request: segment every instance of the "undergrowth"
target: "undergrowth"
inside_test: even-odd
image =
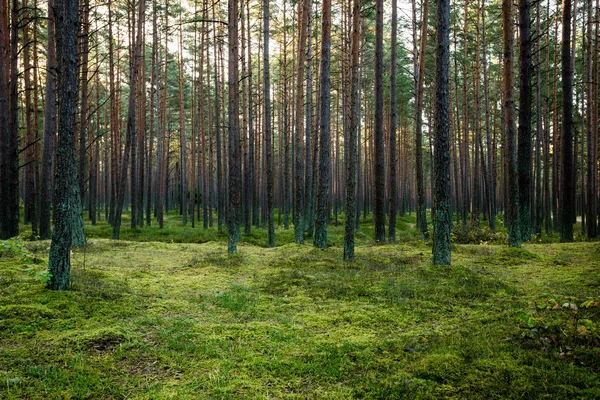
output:
[[[202,398],[311,398],[328,399],[365,398],[389,399],[486,398],[599,398],[600,280],[597,243],[526,243],[522,249],[509,249],[490,240],[487,244],[453,244],[452,266],[431,266],[431,245],[417,239],[412,216],[400,219],[398,243],[372,244],[370,221],[361,226],[354,264],[341,261],[343,226],[330,227],[330,249],[294,244],[291,231],[278,230],[278,248],[268,250],[262,230],[245,237],[236,256],[227,255],[225,237],[215,231],[179,226],[176,216],[169,216],[168,235],[157,235],[158,229],[145,227],[123,235],[138,235],[139,242],[102,239],[106,226],[88,227],[88,246],[72,251],[72,291],[50,292],[36,274],[45,271],[49,242],[20,241],[3,245],[0,255],[0,399],[73,398],[195,399]]]

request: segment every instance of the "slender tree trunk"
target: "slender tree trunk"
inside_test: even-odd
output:
[[[596,167],[597,163],[597,150],[596,146],[597,142],[597,136],[594,129],[594,108],[597,106],[594,97],[594,88],[597,77],[593,75],[592,62],[594,47],[592,40],[593,25],[592,8],[592,0],[588,0],[588,4],[587,8],[588,12],[587,41],[588,45],[586,79],[588,91],[587,98],[586,116],[587,124],[587,190],[587,206],[586,210],[587,224],[587,237],[592,238],[597,238],[597,191],[596,187],[597,181],[597,171]]]
[[[225,203],[224,200],[223,173],[222,150],[222,143],[221,145],[222,138],[221,133],[220,110],[219,85],[218,62],[214,62],[215,74],[215,117],[216,139],[217,186],[217,211],[218,231],[221,232],[222,230],[224,215],[224,207]],[[215,60],[217,57],[218,52],[216,24],[213,22],[214,39],[213,37]],[[213,20],[215,19],[214,6],[213,8]]]
[[[423,120],[422,116],[423,102],[423,93],[426,55],[428,16],[428,0],[423,0],[422,7],[422,17],[420,43],[419,53],[416,96],[415,107],[415,148],[416,168],[417,190],[417,216],[418,228],[421,232],[422,238],[426,240],[429,236],[427,224],[424,186],[423,156],[422,145],[423,147],[422,130]]]
[[[48,0],[48,15],[46,67],[46,79],[44,113],[44,144],[42,160],[42,168],[40,186],[40,220],[39,235],[41,240],[50,239],[51,233],[50,213],[53,202],[52,187],[52,167],[55,150],[54,148],[56,135],[56,58],[55,35],[55,23],[54,0]],[[2,60],[0,60],[0,108],[2,108],[2,75]],[[2,124],[2,120],[4,113],[0,113],[0,125]],[[2,22],[0,19],[0,29],[2,29]],[[0,59],[3,50],[0,48]],[[0,140],[1,144],[5,140]],[[0,47],[2,43],[0,39]]]
[[[228,38],[229,42],[228,73],[228,103],[229,125],[229,193],[228,222],[228,252],[231,254],[237,254],[237,242],[239,241],[241,194],[241,155],[240,140],[239,117],[239,101],[238,88],[239,84],[238,75],[238,30],[237,26],[238,22],[238,0],[228,0]]]
[[[374,175],[374,210],[375,240],[379,242],[385,241],[385,221],[384,206],[385,184],[385,156],[384,143],[383,120],[383,0],[376,0],[376,34],[375,57],[375,117],[374,121],[375,127],[374,135],[375,147],[374,162],[375,166]]]
[[[531,123],[532,101],[532,93],[531,80],[532,70],[531,47],[530,5],[528,0],[519,0],[519,86],[520,90],[519,101],[518,152],[518,207],[518,220],[520,224],[521,239],[527,241],[531,239],[531,197],[530,199],[532,156]]]
[[[535,185],[535,222],[533,230],[539,238],[542,231],[543,207],[542,197],[541,162],[542,159],[541,154],[542,149],[541,147],[543,131],[542,124],[541,89],[541,59],[540,55],[541,49],[541,39],[538,37],[536,47],[536,127],[536,145],[535,166],[536,170],[535,177],[536,180]],[[536,2],[536,32],[541,32],[540,17],[540,2]]]
[[[18,7],[18,0],[13,0],[11,14],[11,29],[9,34],[8,9],[8,2],[4,1],[0,8],[1,28],[3,33],[0,48],[0,75],[0,105],[5,112],[0,112],[0,204],[3,204],[0,208],[0,230],[2,240],[18,235],[19,213],[18,132],[18,88],[17,83],[18,72],[17,67],[18,23],[17,19]],[[6,60],[10,60],[8,66]]]
[[[396,222],[397,194],[396,151],[396,140],[397,108],[396,100],[397,82],[396,76],[397,72],[397,32],[398,28],[397,5],[397,0],[392,0],[392,19],[390,69],[390,108],[389,131],[389,187],[388,191],[389,205],[389,225],[388,236],[390,241],[395,241],[396,237]]]
[[[514,21],[513,6],[511,0],[503,0],[502,5],[503,29],[504,93],[504,115],[506,127],[506,142],[507,172],[507,182],[506,189],[508,192],[507,217],[507,221],[509,225],[509,245],[512,247],[520,247],[521,243],[520,226],[518,217],[519,193],[517,169],[516,126],[514,112],[514,59],[513,54],[514,32]]]
[[[306,48],[309,14],[310,14],[310,0],[304,0],[298,3],[298,23],[299,35],[296,82],[295,129],[295,134],[294,151],[295,155],[294,186],[294,203],[295,239],[296,243],[304,243],[304,228],[305,222],[304,201],[305,197],[304,188],[304,171],[303,149],[304,145],[303,140],[303,102],[305,70]]]
[[[117,198],[117,204],[115,212],[115,220],[113,226],[113,239],[118,240],[120,236],[121,217],[125,195],[125,186],[130,155],[134,149],[136,126],[136,91],[139,73],[142,50],[142,31],[143,23],[138,23],[136,37],[134,45],[134,59],[131,64],[130,85],[130,89],[128,107],[128,114],[126,140],[120,175],[123,178],[119,186],[119,190]],[[140,0],[138,13],[139,11],[138,21],[143,21],[143,15],[145,11],[145,0]],[[132,175],[135,176],[135,171],[132,170]]]
[[[181,180],[180,189],[180,204],[182,212],[182,226],[187,224],[188,207],[187,198],[188,185],[187,174],[188,167],[187,156],[187,143],[185,123],[185,111],[183,73],[183,36],[182,11],[180,9],[180,21],[179,44],[179,98],[179,124],[180,160],[180,176]]]
[[[353,10],[351,38],[351,98],[350,121],[348,140],[348,153],[346,189],[346,206],[345,210],[346,216],[345,227],[344,260],[354,260],[354,245],[355,223],[354,219],[356,210],[355,200],[356,192],[356,181],[357,157],[356,152],[358,128],[360,121],[359,82],[359,58],[360,36],[360,0],[353,0]]]
[[[450,134],[449,113],[449,86],[448,82],[449,68],[449,40],[450,6],[449,0],[438,0],[436,14],[436,44],[435,53],[436,57],[435,70],[435,142],[434,165],[435,175],[433,220],[434,224],[433,239],[433,265],[449,265],[451,261],[451,251],[450,242],[451,220],[450,149],[449,138]]]
[[[314,245],[319,248],[327,248],[327,228],[329,220],[329,192],[330,170],[330,94],[331,85],[330,70],[331,46],[331,0],[323,0],[322,4],[321,53],[320,90],[320,103],[319,107],[320,111],[319,164],[318,188],[317,192],[316,217]]]
[[[573,179],[573,118],[572,114],[573,104],[572,85],[573,75],[571,59],[571,0],[563,0],[562,41],[562,53],[561,57],[562,77],[562,129],[560,155],[561,160],[560,165],[560,191],[561,191],[559,212],[561,224],[560,229],[560,238],[562,242],[568,242],[573,241],[573,223],[574,203],[573,199],[575,188],[575,183]]]
[[[267,186],[266,193],[266,206],[268,233],[268,247],[275,247],[274,219],[273,210],[274,197],[273,154],[272,150],[271,119],[270,80],[269,53],[269,0],[263,0],[263,41],[264,45],[263,58],[263,68],[264,112],[264,133],[265,137],[266,173]]]
[[[88,111],[89,105],[88,79],[89,43],[89,15],[90,9],[89,0],[85,0],[83,6],[81,18],[82,18],[80,30],[80,52],[81,73],[80,90],[81,102],[79,128],[79,148],[78,165],[79,187],[82,204],[85,197],[86,169],[87,171],[87,145],[86,141],[88,133],[87,128]]]

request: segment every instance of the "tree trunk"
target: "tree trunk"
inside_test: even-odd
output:
[[[434,223],[433,242],[433,265],[449,265],[451,261],[451,253],[450,240],[451,222],[450,147],[449,139],[450,135],[449,114],[449,86],[448,82],[449,68],[449,41],[450,7],[449,0],[438,0],[436,14],[436,48],[435,53],[436,57],[435,70],[435,113],[434,166],[435,174],[433,219]]]
[[[417,190],[417,223],[423,239],[427,239],[429,235],[427,224],[424,188],[423,153],[422,148],[423,144],[422,133],[423,117],[422,119],[423,97],[423,93],[425,69],[427,36],[428,16],[428,0],[423,0],[422,9],[422,18],[420,42],[418,66],[416,98],[415,105],[415,148],[416,168]]]
[[[531,80],[532,70],[531,47],[530,5],[528,0],[519,0],[519,85],[520,90],[519,101],[518,154],[518,220],[520,227],[521,240],[527,241],[531,239],[531,198],[530,194],[531,184],[532,151],[531,132],[532,94]]]
[[[388,190],[389,206],[389,227],[388,236],[390,241],[395,241],[396,237],[396,224],[397,192],[396,153],[396,140],[397,108],[396,100],[397,82],[396,76],[397,72],[397,32],[398,28],[397,5],[397,0],[392,0],[392,19],[390,69],[390,108],[389,131],[389,186]]]
[[[573,75],[571,59],[571,0],[563,0],[562,40],[561,57],[562,79],[562,131],[560,147],[560,187],[561,195],[559,198],[560,203],[559,214],[561,223],[560,230],[560,238],[561,242],[568,242],[573,241],[573,227],[574,199],[575,183],[573,179],[573,121],[572,110],[573,106],[572,85]]]
[[[354,260],[354,245],[355,223],[354,219],[356,210],[355,200],[356,192],[356,180],[357,158],[356,152],[358,128],[360,121],[359,82],[359,58],[360,36],[360,0],[353,0],[353,14],[351,40],[351,100],[350,119],[348,139],[348,152],[346,188],[346,206],[345,210],[346,216],[345,227],[344,260]],[[394,0],[394,8],[396,1]]]
[[[274,195],[273,156],[272,149],[271,118],[270,81],[269,54],[269,0],[263,0],[263,41],[264,45],[263,60],[263,64],[264,116],[264,126],[266,162],[267,166],[266,171],[267,188],[266,191],[267,202],[266,206],[268,233],[268,247],[275,247],[274,218],[273,211]]]
[[[134,59],[131,63],[131,67],[128,109],[128,116],[125,146],[120,175],[122,179],[119,188],[117,199],[117,205],[115,211],[115,220],[113,226],[113,239],[118,240],[120,236],[121,217],[125,195],[127,171],[129,162],[129,158],[134,149],[136,126],[136,91],[138,79],[142,49],[142,29],[143,23],[138,23],[136,37],[134,45]],[[143,21],[143,17],[145,10],[145,0],[140,0],[138,21]],[[132,175],[135,176],[135,171],[132,170]]]
[[[513,6],[511,0],[503,0],[502,5],[503,29],[504,93],[504,114],[506,129],[506,169],[507,182],[506,189],[508,193],[507,216],[507,220],[509,227],[509,245],[512,247],[520,247],[521,243],[520,226],[518,218],[519,200],[519,192],[517,171],[516,126],[514,112],[514,59],[513,54],[514,32],[514,27]]]
[[[319,169],[316,212],[316,219],[314,245],[319,248],[327,248],[327,228],[329,220],[329,192],[330,170],[330,95],[331,84],[330,79],[331,39],[331,0],[323,0],[322,6],[321,51],[320,94],[320,102],[319,106],[320,112],[319,163]]]
[[[376,33],[375,56],[375,100],[374,135],[375,147],[374,162],[375,166],[374,175],[374,211],[375,239],[378,243],[385,241],[385,220],[384,207],[385,185],[385,157],[383,125],[383,0],[376,0]]]
[[[238,74],[238,0],[228,0],[228,48],[229,52],[228,63],[228,104],[229,126],[229,190],[228,225],[228,254],[237,254],[237,243],[239,240],[241,196],[241,159],[239,120],[239,100],[238,89],[239,85]]]
[[[55,35],[55,23],[54,0],[48,0],[48,15],[46,67],[45,101],[44,108],[44,141],[42,166],[40,186],[40,212],[39,235],[42,240],[50,239],[51,233],[51,223],[50,219],[51,207],[53,203],[52,184],[52,165],[55,152],[56,126],[56,58]],[[2,98],[2,60],[0,59],[0,103]],[[2,124],[2,120],[4,113],[0,113],[0,125]],[[2,23],[0,19],[0,29],[2,29]],[[1,59],[2,49],[0,48],[0,57]],[[4,140],[0,140],[0,143],[4,143]]]
[[[59,82],[58,89],[59,112],[58,119],[58,134],[55,183],[56,193],[56,207],[54,215],[54,224],[55,228],[50,249],[48,270],[50,274],[49,288],[56,290],[67,290],[70,285],[70,255],[74,225],[72,214],[81,210],[77,174],[77,168],[75,152],[75,118],[77,102],[77,55],[78,15],[78,0],[57,0],[54,7],[56,19],[56,40]]]

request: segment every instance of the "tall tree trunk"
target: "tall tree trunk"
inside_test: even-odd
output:
[[[240,140],[239,117],[239,100],[238,89],[239,85],[238,76],[238,0],[228,0],[228,46],[229,50],[228,65],[228,104],[229,126],[229,190],[228,225],[228,250],[229,254],[237,254],[237,243],[239,240],[241,196],[241,155]]]
[[[52,186],[52,165],[55,152],[56,124],[56,60],[55,33],[55,23],[54,0],[48,0],[48,15],[46,69],[45,101],[44,108],[44,143],[42,159],[42,166],[40,186],[40,218],[39,235],[42,240],[50,239],[51,233],[51,224],[50,219],[51,207],[53,203]],[[2,108],[2,74],[2,60],[0,60],[0,108]],[[4,113],[0,113],[0,130],[1,128],[2,120]],[[0,46],[0,59],[2,57],[2,50]],[[0,29],[2,29],[2,22],[0,19]],[[0,145],[5,141],[0,140]]]
[[[435,142],[434,165],[435,175],[433,220],[434,224],[433,239],[433,265],[449,265],[451,261],[451,251],[450,242],[451,220],[450,150],[449,99],[449,41],[450,7],[449,0],[438,0],[436,14],[436,48],[435,53],[436,57],[435,70]]]
[[[224,199],[223,174],[222,151],[222,143],[220,115],[219,84],[219,80],[217,56],[218,52],[217,37],[216,24],[213,22],[213,28],[214,36],[213,40],[214,44],[214,52],[216,61],[214,66],[215,70],[215,117],[216,139],[216,152],[217,174],[217,211],[218,231],[221,232],[222,230],[224,215]],[[213,8],[213,21],[215,18],[214,6]]]
[[[152,39],[151,62],[150,102],[150,125],[148,153],[148,162],[146,188],[146,225],[151,226],[152,195],[157,192],[154,188],[158,172],[155,176],[153,169],[154,143],[154,134],[157,124],[155,118],[156,107],[159,106],[158,97],[158,72],[159,68],[158,57],[158,47],[159,35],[157,25],[158,16],[156,0],[152,0]],[[157,163],[160,163],[160,157],[157,157]]]
[[[250,234],[253,217],[257,211],[254,207],[255,187],[255,175],[254,171],[255,157],[255,149],[254,124],[252,86],[252,50],[250,16],[250,1],[246,1],[246,8],[247,42],[247,57],[248,61],[247,78],[247,90],[248,136],[248,155],[247,166],[245,171],[246,179],[246,185],[245,202],[246,206],[245,223],[245,233]]]
[[[264,116],[264,126],[266,162],[267,166],[266,171],[267,188],[266,193],[267,202],[266,206],[268,233],[268,247],[275,247],[274,219],[273,210],[274,197],[273,154],[272,149],[271,118],[270,81],[269,54],[269,0],[263,0],[263,41],[264,45],[263,60],[263,64]]]
[[[81,73],[80,90],[81,102],[79,126],[79,140],[78,171],[80,196],[83,204],[85,196],[85,190],[87,163],[87,145],[86,141],[88,133],[87,128],[88,111],[89,105],[88,80],[89,41],[89,13],[90,11],[89,0],[85,0],[83,6],[81,18],[80,37],[80,59]]]
[[[2,2],[0,11],[1,27],[3,33],[0,48],[0,75],[0,104],[5,111],[0,113],[0,198],[1,208],[0,229],[1,239],[7,239],[19,234],[19,184],[18,161],[18,90],[17,81],[18,73],[17,66],[18,22],[17,18],[18,8],[18,0],[13,0],[11,14],[11,32],[9,29],[7,1]],[[10,60],[8,66],[6,60]]]
[[[303,102],[305,70],[306,48],[309,14],[310,12],[310,0],[302,0],[298,5],[299,14],[298,19],[299,39],[298,48],[296,78],[296,86],[295,125],[295,132],[294,151],[295,155],[294,186],[294,202],[295,239],[296,243],[304,243],[304,227],[305,221],[304,200],[305,196],[304,189],[304,171],[303,149],[304,145],[303,140]]]
[[[351,98],[350,121],[348,140],[348,152],[346,190],[346,206],[345,210],[346,216],[345,227],[344,260],[354,260],[354,245],[355,223],[354,219],[356,210],[355,200],[356,192],[356,180],[357,158],[356,152],[358,128],[360,121],[359,82],[359,58],[360,36],[360,0],[353,0],[353,11],[351,41]],[[396,0],[393,1],[395,6]]]
[[[385,220],[384,207],[385,185],[385,155],[384,144],[383,121],[383,0],[376,0],[376,33],[375,56],[375,115],[374,120],[375,128],[374,135],[375,147],[374,162],[375,166],[374,175],[374,210],[375,240],[379,242],[385,241]]]
[[[597,135],[594,129],[594,108],[597,107],[594,97],[594,89],[597,77],[593,75],[592,64],[592,56],[594,49],[592,38],[593,27],[592,6],[592,0],[588,0],[588,4],[587,8],[588,12],[587,41],[588,46],[587,57],[586,81],[588,90],[587,99],[586,115],[587,125],[587,190],[587,209],[587,237],[592,238],[597,238],[597,171],[596,167],[597,163]]]
[[[136,123],[136,91],[139,73],[142,50],[142,31],[143,23],[137,23],[137,32],[134,45],[134,59],[131,64],[130,84],[129,93],[127,126],[125,148],[122,162],[120,175],[122,179],[119,189],[117,199],[117,205],[115,211],[115,220],[113,226],[113,239],[118,240],[120,235],[121,218],[125,194],[127,172],[130,154],[132,153],[135,141]],[[143,15],[145,11],[145,0],[140,0],[139,5],[139,11],[138,22],[143,21]],[[135,176],[135,171],[132,170],[132,175]]]
[[[58,134],[55,185],[56,191],[56,208],[54,214],[54,232],[50,249],[48,270],[50,274],[49,288],[56,290],[67,290],[70,285],[70,255],[74,225],[72,214],[81,210],[77,177],[77,168],[75,152],[75,118],[77,102],[77,55],[78,15],[78,0],[57,0],[55,4],[56,28],[56,42],[58,66],[58,100],[60,104],[58,118]]]
[[[395,241],[396,237],[396,222],[397,194],[396,151],[396,140],[397,108],[396,100],[397,82],[396,76],[397,72],[397,32],[398,28],[397,5],[397,0],[392,0],[392,19],[390,69],[390,108],[389,131],[389,187],[388,191],[389,205],[389,227],[388,236],[390,241]]]
[[[527,241],[531,239],[531,198],[530,193],[531,187],[532,150],[531,135],[532,90],[531,83],[532,68],[531,49],[530,5],[528,0],[519,0],[519,85],[520,90],[519,101],[518,152],[518,207],[518,221],[520,225],[521,240]]]
[[[327,248],[327,228],[329,220],[329,192],[330,170],[330,94],[331,85],[330,70],[331,48],[331,0],[323,0],[322,4],[321,53],[320,90],[320,102],[319,106],[320,114],[319,161],[319,169],[316,212],[316,219],[314,245],[319,248]]]
[[[418,67],[416,96],[415,107],[415,148],[416,168],[417,190],[417,223],[423,239],[427,239],[429,236],[427,224],[424,186],[423,153],[422,148],[423,144],[422,133],[423,117],[422,119],[423,99],[423,93],[425,69],[427,36],[428,16],[428,0],[423,0],[422,7],[422,17]]]
[[[535,175],[535,223],[533,229],[536,235],[541,236],[542,229],[543,211],[541,169],[541,162],[542,158],[541,154],[542,148],[541,149],[543,131],[542,124],[541,88],[541,71],[542,67],[540,54],[541,50],[541,39],[538,37],[536,45],[536,130],[536,143],[535,166],[536,170]],[[540,17],[540,2],[536,2],[536,32],[541,32]]]
[[[506,166],[507,182],[506,189],[509,193],[506,213],[509,226],[509,245],[512,247],[520,247],[521,243],[520,226],[518,218],[519,193],[517,169],[516,126],[514,112],[514,59],[513,55],[514,31],[514,27],[513,6],[511,0],[502,0],[502,7],[503,27],[504,95],[504,115],[506,127],[506,155],[507,159]]]
[[[185,111],[183,73],[183,30],[182,11],[180,8],[180,20],[179,43],[179,60],[178,64],[179,70],[179,131],[180,153],[180,176],[181,180],[180,189],[180,203],[182,215],[182,223],[185,227],[187,223],[188,208],[187,197],[188,184],[187,175],[188,164],[187,159],[187,143],[185,123]]]
[[[573,241],[573,227],[574,199],[575,183],[573,179],[573,118],[572,114],[573,104],[572,85],[573,75],[571,59],[571,0],[563,0],[562,41],[561,67],[562,71],[562,130],[560,148],[560,191],[561,191],[559,212],[561,224],[560,229],[560,238],[562,242],[568,242]]]

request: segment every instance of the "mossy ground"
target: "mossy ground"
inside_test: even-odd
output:
[[[370,221],[360,228],[355,263],[342,262],[343,226],[330,226],[330,245],[327,250],[293,244],[293,230],[277,232],[279,248],[266,249],[266,232],[259,230],[239,245],[239,255],[227,256],[226,235],[179,226],[179,219],[172,215],[164,232],[155,228],[123,229],[123,238],[144,242],[108,240],[109,226],[88,227],[88,246],[73,251],[72,291],[60,292],[46,290],[39,273],[45,269],[49,242],[26,242],[28,257],[0,256],[0,398],[133,398],[137,399],[258,398],[411,398],[600,398],[599,302],[581,306],[588,299],[600,299],[600,245],[594,242],[525,244],[519,251],[500,244],[453,244],[453,266],[431,266],[431,245],[418,239],[411,216],[399,220],[399,243],[374,246]]]

